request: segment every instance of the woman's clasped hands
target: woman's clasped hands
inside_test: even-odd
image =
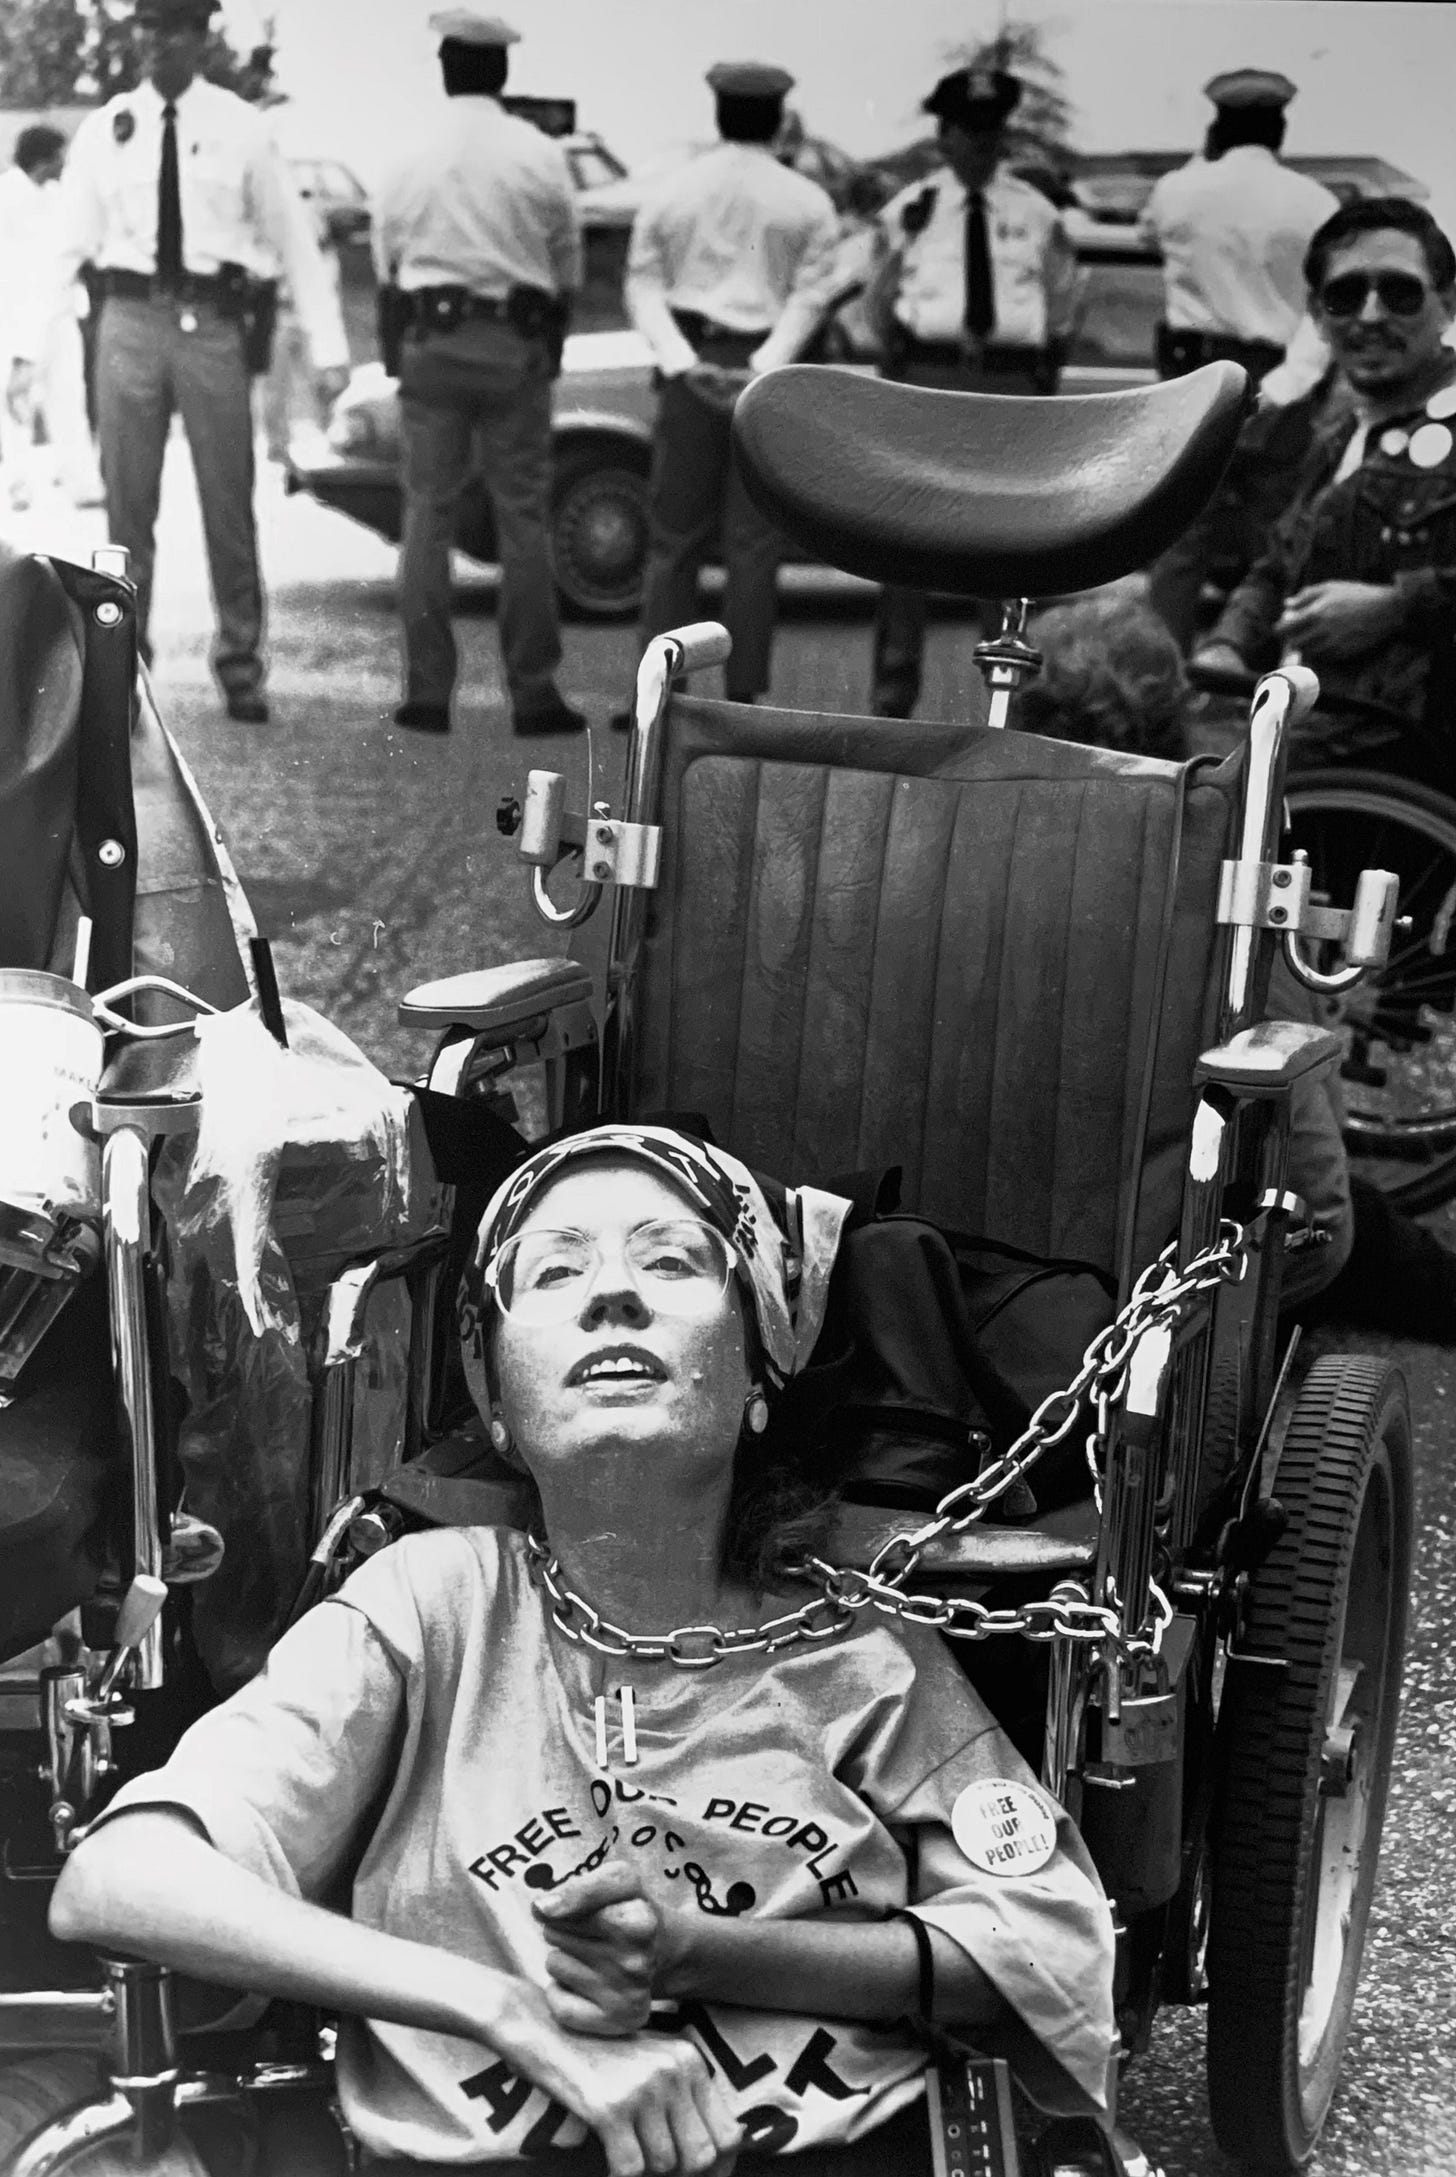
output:
[[[714,2074],[694,2044],[682,2037],[647,2034],[654,1987],[659,1989],[676,1953],[672,1919],[647,1898],[633,1869],[620,1860],[610,1860],[535,1901],[532,1910],[548,1941],[546,2002],[556,2024],[569,2035],[595,2038],[599,2048],[583,2055],[592,2094],[620,2096],[619,2109],[609,2114],[600,2097],[590,2117],[606,2151],[611,2177],[634,2177],[637,2171],[727,2177],[739,2146],[740,2127]]]

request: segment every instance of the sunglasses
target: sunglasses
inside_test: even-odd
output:
[[[1334,318],[1351,318],[1362,312],[1372,289],[1378,297],[1383,309],[1393,317],[1412,318],[1419,315],[1433,290],[1416,274],[1398,271],[1383,271],[1372,274],[1352,272],[1334,277],[1320,291],[1319,300],[1325,314]]]

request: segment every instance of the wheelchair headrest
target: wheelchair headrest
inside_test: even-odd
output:
[[[1108,583],[1146,564],[1179,535],[1209,499],[1232,453],[1246,406],[1247,375],[1238,365],[1222,361],[1166,383],[1109,394],[1045,398],[946,392],[892,382],[843,369],[801,364],[768,373],[748,386],[734,410],[734,436],[750,493],[766,516],[831,565],[877,582],[984,598],[1049,597]]]

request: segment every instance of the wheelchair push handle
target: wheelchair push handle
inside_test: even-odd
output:
[[[731,652],[731,637],[721,624],[709,621],[694,623],[673,630],[661,639],[675,647],[678,655],[672,669],[674,673],[695,671],[726,662]]]
[[[517,853],[531,868],[532,900],[539,917],[555,928],[568,929],[583,923],[594,911],[607,883],[629,893],[656,888],[662,837],[655,822],[641,820],[651,799],[645,785],[652,768],[651,749],[675,682],[685,674],[726,662],[732,651],[732,638],[721,624],[705,620],[666,631],[648,642],[638,669],[631,717],[626,815],[617,819],[608,803],[592,799],[589,743],[588,814],[567,809],[565,776],[556,772],[530,771],[523,801],[505,798],[497,808],[497,828],[506,836],[517,835]],[[546,884],[551,871],[569,857],[578,860],[577,895],[571,906],[559,907],[550,896]]]

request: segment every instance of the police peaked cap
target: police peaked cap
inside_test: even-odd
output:
[[[506,48],[519,41],[520,33],[502,18],[471,7],[458,7],[435,12],[429,19],[429,29],[443,42],[448,40],[473,46],[492,48]]]
[[[795,79],[787,70],[774,65],[751,61],[717,63],[708,71],[705,80],[717,95],[757,99],[783,98],[794,85]]]
[[[1296,86],[1289,78],[1276,71],[1246,68],[1225,72],[1214,77],[1204,86],[1204,93],[1217,108],[1224,110],[1270,109],[1282,111],[1296,95]]]
[[[973,131],[989,131],[1001,127],[1017,107],[1023,94],[1020,80],[1002,69],[968,67],[955,70],[941,78],[923,103],[922,110],[940,120]]]

